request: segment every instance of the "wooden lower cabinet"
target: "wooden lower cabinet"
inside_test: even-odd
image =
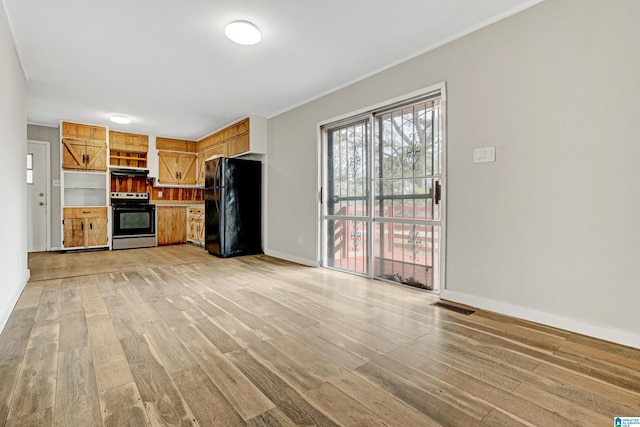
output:
[[[63,244],[64,248],[78,248],[108,246],[108,222],[107,207],[80,207],[76,208],[63,208],[63,221],[64,237]]]
[[[186,208],[183,206],[157,206],[157,234],[158,246],[178,244],[183,244],[187,242]]]
[[[193,243],[204,246],[204,227],[205,223],[204,218],[204,207],[188,207],[187,210],[187,241]]]

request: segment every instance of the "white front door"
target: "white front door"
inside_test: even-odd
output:
[[[28,142],[27,155],[27,212],[28,218],[27,220],[28,252],[39,252],[47,250],[48,221],[48,178],[47,155],[47,144],[43,142]]]

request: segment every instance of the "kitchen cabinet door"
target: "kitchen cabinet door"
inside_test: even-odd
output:
[[[179,184],[184,185],[196,185],[196,161],[197,155],[194,153],[180,153],[178,159],[178,168]]]
[[[202,152],[197,154],[196,166],[197,168],[197,176],[196,185],[200,186],[204,186],[205,168],[204,160],[205,158],[205,154],[206,153]]]
[[[187,237],[186,210],[184,206],[157,206],[157,238],[159,246],[167,245],[180,244],[186,243]]]
[[[244,133],[233,138],[229,140],[227,144],[228,148],[227,148],[229,156],[233,156],[250,151],[250,142],[248,133]]]
[[[106,143],[102,142],[98,142],[88,141],[85,146],[86,164],[86,169],[96,171],[106,171],[107,169]]]
[[[188,153],[165,151],[159,151],[159,175],[158,180],[160,184],[187,185],[191,186],[196,185],[196,165],[197,153]]]
[[[80,124],[68,122],[63,122],[62,127],[62,132],[63,138],[71,138],[87,140],[93,140],[106,141],[106,128],[101,126]]]
[[[85,227],[87,234],[87,246],[103,246],[107,245],[108,241],[107,223],[108,221],[106,217],[96,217],[85,219]]]
[[[187,211],[187,241],[198,244],[204,247],[204,208],[200,207],[190,207]]]
[[[62,144],[62,166],[64,169],[85,170],[86,166],[85,162],[86,158],[86,146],[85,141],[63,139]]]
[[[159,151],[159,175],[158,179],[159,183],[164,184],[178,184],[179,182],[178,172],[179,162],[179,153],[177,152]]]
[[[80,218],[64,218],[64,239],[63,241],[64,247],[70,248],[73,247],[85,247],[85,238],[84,219]]]
[[[63,169],[80,170],[106,171],[107,167],[106,148],[106,143],[98,141],[87,141],[68,139],[63,139],[63,144],[62,165]]]

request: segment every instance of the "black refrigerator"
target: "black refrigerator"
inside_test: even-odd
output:
[[[210,254],[225,258],[227,257],[262,253],[261,239],[262,235],[261,201],[262,189],[262,163],[258,161],[233,158],[218,157],[205,161],[205,248]]]

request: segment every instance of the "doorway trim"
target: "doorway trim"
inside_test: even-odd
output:
[[[51,145],[50,141],[36,140],[27,140],[27,153],[28,151],[28,144],[45,145],[45,183],[47,191],[46,218],[46,224],[47,228],[46,237],[46,252],[51,250],[51,177]]]
[[[447,238],[448,164],[448,155],[447,94],[446,81],[437,83],[357,110],[349,112],[318,122],[316,127],[317,143],[316,147],[317,155],[317,186],[316,237],[317,244],[316,251],[318,262],[318,266],[328,268],[324,265],[325,257],[323,216],[323,207],[327,200],[327,193],[324,181],[327,174],[327,168],[324,156],[326,142],[323,127],[352,119],[359,116],[372,115],[375,111],[423,97],[435,92],[440,92],[441,100],[442,137],[443,141],[442,160],[442,190],[440,207],[441,221],[439,241],[440,253],[439,265],[440,273],[440,281],[438,290],[434,293],[438,294],[446,289],[447,246],[446,242]],[[369,274],[363,276],[374,279],[373,269],[369,267]],[[369,253],[374,249],[372,244]],[[374,156],[372,151],[369,157]],[[372,158],[367,160],[372,163]]]

